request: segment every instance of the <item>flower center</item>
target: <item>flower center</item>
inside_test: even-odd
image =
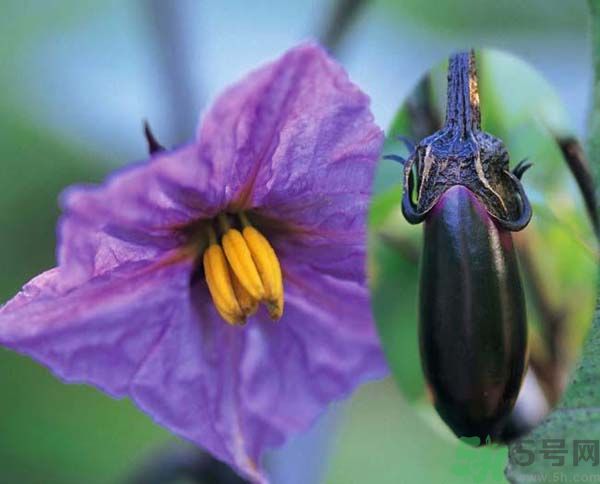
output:
[[[236,214],[241,230],[233,228],[228,215],[221,213],[217,218],[219,231],[222,235],[219,242],[218,233],[212,223],[207,227],[209,244],[203,255],[203,264],[206,281],[214,304],[221,317],[230,324],[237,325],[245,324],[246,318],[254,314],[261,302],[265,304],[270,316],[274,320],[279,320],[283,313],[284,298],[281,267],[275,251],[268,241],[250,222],[244,212]]]

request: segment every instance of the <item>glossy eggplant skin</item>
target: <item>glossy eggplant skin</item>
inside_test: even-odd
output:
[[[442,418],[458,437],[478,437],[483,440],[496,434],[515,403],[525,369],[527,338],[525,303],[511,233],[499,228],[473,193],[465,187],[458,185],[447,190],[426,217],[420,287],[420,326],[419,331],[421,358],[423,369],[433,395],[435,407]]]

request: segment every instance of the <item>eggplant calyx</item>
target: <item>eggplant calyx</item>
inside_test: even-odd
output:
[[[531,207],[520,180],[523,174],[531,165],[525,159],[510,172],[508,151],[501,140],[481,130],[481,120],[477,78],[474,52],[458,53],[450,58],[448,73],[448,98],[445,124],[442,128],[418,143],[404,164],[404,190],[402,210],[407,221],[414,224],[422,222],[444,193],[450,188],[457,185],[465,186],[478,198],[492,218],[505,230],[516,231],[523,229],[530,221],[532,213]]]

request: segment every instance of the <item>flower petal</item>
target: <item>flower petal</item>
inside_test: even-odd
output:
[[[286,236],[278,234],[270,234],[270,239],[280,259],[284,261],[308,266],[333,277],[356,282],[364,285],[366,278],[366,257],[365,253],[366,235],[365,230],[347,231],[341,230],[333,231],[321,231],[314,233],[300,233]]]
[[[260,459],[266,449],[280,444],[290,435],[306,429],[331,401],[345,397],[362,382],[385,375],[387,371],[370,314],[367,288],[358,284],[329,277],[304,266],[294,266],[288,279],[286,311],[280,323],[273,323],[264,312],[252,318],[246,327],[232,327],[221,320],[206,296],[206,288],[199,284],[191,295],[190,313],[171,326],[143,363],[132,382],[131,391],[136,403],[162,425],[209,450],[212,454],[228,463],[253,482],[267,482]]]
[[[260,453],[249,454],[246,440],[256,438],[256,435],[248,435],[242,419],[245,405],[239,398],[241,356],[248,327],[243,328],[226,324],[217,314],[207,295],[205,284],[198,284],[191,293],[191,304],[182,307],[182,311],[188,311],[180,316],[177,324],[171,325],[162,338],[160,344],[154,347],[132,381],[131,393],[137,404],[153,417],[155,421],[201,446],[236,469],[239,473],[254,482],[267,482],[260,461]]]
[[[137,164],[116,172],[100,185],[76,185],[66,190],[61,197],[61,204],[64,212],[59,225],[59,235],[58,260],[64,279],[71,279],[72,286],[110,270],[123,263],[157,257],[182,243],[174,229],[199,219],[214,216],[223,204],[223,191],[214,175],[212,165],[206,162],[200,163],[197,145],[189,145],[173,151],[162,152],[154,156],[149,162]]]
[[[368,97],[349,81],[343,69],[328,57],[321,47],[309,44],[292,49],[279,60],[255,72],[223,94],[204,119],[198,135],[203,159],[218,167],[220,179],[227,180],[227,195],[235,206],[263,209],[265,214],[303,226],[336,228],[363,223],[354,220],[355,214],[364,212],[371,185],[374,169],[383,141],[383,135],[373,122]]]
[[[364,286],[324,275],[307,266],[295,266],[288,263],[286,267],[286,307],[284,316],[278,324],[255,324],[247,334],[247,340],[240,367],[241,375],[239,397],[244,403],[245,426],[250,437],[246,438],[250,455],[259,454],[264,448],[281,444],[287,436],[306,429],[331,402],[345,397],[358,386],[368,380],[385,376],[387,369],[370,312],[368,291]]]
[[[168,266],[144,263],[124,265],[108,275],[95,278],[79,288],[64,291],[60,283],[60,269],[53,269],[39,276],[26,285],[20,293],[0,309],[0,343],[10,348],[33,357],[48,367],[65,382],[83,382],[95,385],[113,396],[120,397],[128,393],[129,383],[150,350],[158,341],[175,316],[181,305],[187,303],[190,267],[188,263]]]

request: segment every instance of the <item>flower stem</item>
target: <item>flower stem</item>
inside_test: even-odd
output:
[[[244,228],[252,226],[247,216],[244,212],[239,212],[238,214],[241,223]]]
[[[221,229],[223,233],[225,233],[229,230],[231,229],[231,225],[227,216],[225,213],[221,212],[218,216],[218,221]]]
[[[209,225],[207,228],[208,235],[209,245],[216,245],[218,242],[217,236],[215,231],[213,227]]]

